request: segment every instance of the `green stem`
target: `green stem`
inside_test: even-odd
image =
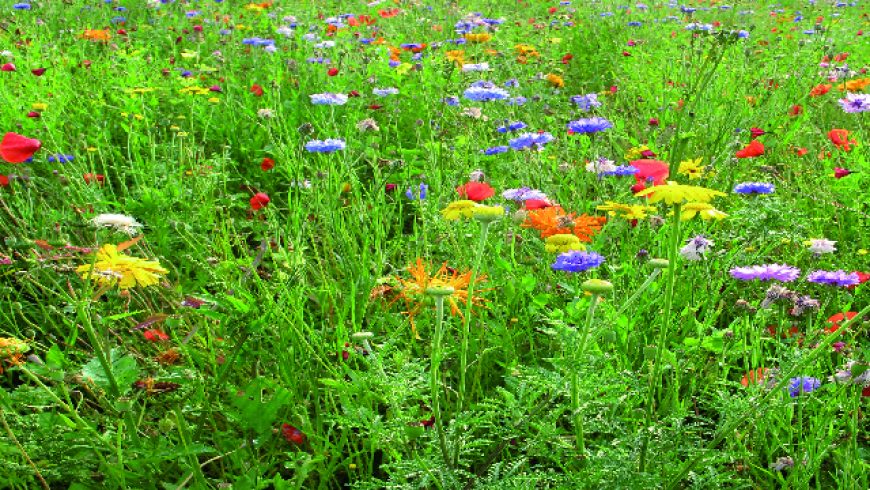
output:
[[[616,313],[617,317],[623,313],[628,307],[636,301],[639,297],[652,283],[661,273],[661,269],[656,268],[653,271],[636,291],[632,295],[629,299],[624,302]]]
[[[585,363],[584,354],[587,341],[593,320],[595,311],[598,301],[599,295],[592,294],[583,329],[580,335],[578,348],[575,353],[575,362],[572,368],[571,389],[572,406],[575,422],[575,437],[577,448],[583,458],[586,454],[585,443],[584,420],[579,401],[579,383],[580,367]]]
[[[668,251],[668,266],[664,309],[662,313],[663,317],[663,324],[660,330],[652,372],[649,380],[646,404],[646,416],[645,425],[648,429],[652,425],[657,388],[661,388],[661,366],[663,354],[668,337],[671,323],[674,290],[676,275],[676,259],[679,247],[681,216],[681,205],[674,205],[672,231]],[[649,430],[645,430],[642,443],[639,461],[639,472],[645,472],[646,461],[649,439]]]
[[[749,408],[731,422],[723,426],[712,440],[706,446],[703,450],[696,452],[696,456],[687,462],[668,483],[664,488],[667,490],[676,488],[686,475],[704,459],[706,453],[714,449],[727,437],[731,436],[738,427],[748,420],[758,420],[757,412],[763,407],[770,407],[768,400],[773,396],[780,393],[789,384],[791,379],[817,359],[829,353],[831,345],[841,338],[837,335],[829,335],[808,354],[804,357],[787,372],[782,377],[778,383],[761,397]],[[870,313],[870,304],[863,309],[852,319],[842,324],[841,329],[847,329]]]
[[[447,447],[446,438],[443,427],[443,419],[440,404],[440,392],[439,377],[443,328],[444,310],[444,296],[439,295],[434,297],[436,306],[436,320],[435,329],[432,346],[430,370],[430,386],[433,409],[435,420],[435,426],[439,441],[441,451],[445,464],[451,465],[451,461]]]

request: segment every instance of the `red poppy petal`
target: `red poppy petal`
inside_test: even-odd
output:
[[[0,156],[4,160],[10,163],[20,163],[25,161],[41,148],[41,143],[39,140],[28,138],[12,132],[7,132],[0,143]]]

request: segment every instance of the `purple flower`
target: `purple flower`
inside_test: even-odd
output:
[[[306,143],[305,148],[307,151],[312,152],[329,153],[345,149],[346,145],[343,140],[335,139],[327,139],[325,140],[313,140]]]
[[[428,189],[428,185],[422,182],[419,186],[419,192],[416,194],[414,193],[413,188],[410,187],[406,189],[405,195],[408,199],[413,200],[422,200],[426,199]]]
[[[526,187],[511,189],[506,190],[502,193],[502,197],[509,200],[518,201],[523,201],[531,199],[538,200],[548,200],[546,194],[539,190]]]
[[[600,107],[601,103],[598,99],[598,95],[594,93],[583,95],[578,95],[571,98],[571,101],[578,105],[580,109],[584,111],[588,111],[594,107]]]
[[[786,265],[774,264],[768,264],[764,265],[760,265],[744,267],[737,267],[730,270],[730,275],[736,279],[745,281],[752,280],[760,280],[764,281],[773,280],[777,280],[783,282],[791,282],[798,278],[800,271],[798,268]]]
[[[537,149],[541,149],[545,145],[555,139],[549,132],[537,133],[529,133],[521,133],[518,137],[510,140],[509,144],[511,148],[518,151],[529,148],[535,145]]]
[[[622,165],[614,167],[612,170],[603,171],[598,175],[605,176],[628,176],[636,174],[639,170],[638,168],[630,165]]]
[[[312,94],[309,96],[312,104],[317,105],[344,105],[348,100],[348,96],[344,94],[326,93],[320,94]]]
[[[602,131],[609,128],[613,127],[613,124],[605,118],[597,117],[590,118],[585,118],[569,122],[567,126],[569,130],[574,133],[584,133],[588,134]]]
[[[795,398],[803,393],[809,393],[817,389],[821,386],[821,382],[818,378],[801,376],[790,379],[788,388],[789,394],[792,398]]]
[[[839,99],[838,102],[842,107],[844,112],[849,113],[861,113],[870,111],[870,94],[860,94],[848,93],[845,99]]]
[[[527,126],[525,123],[517,121],[519,122],[510,122],[505,125],[496,129],[500,133],[504,133],[511,132],[526,128]]]
[[[489,82],[477,82],[463,92],[463,96],[467,99],[474,101],[482,101],[503,100],[509,98],[510,94],[505,90]]]
[[[811,273],[807,277],[807,281],[813,283],[826,284],[838,286],[850,286],[860,284],[860,278],[856,272],[847,272],[842,270],[832,271],[817,270]]]
[[[582,272],[600,266],[606,259],[596,252],[592,252],[572,250],[561,254],[557,257],[555,262],[551,266],[553,270],[569,272]]]
[[[733,192],[741,194],[771,194],[775,191],[775,187],[773,184],[760,182],[748,182],[744,183],[740,183],[734,187]]]

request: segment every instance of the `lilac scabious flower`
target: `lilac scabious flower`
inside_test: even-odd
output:
[[[773,184],[760,182],[747,182],[738,184],[734,187],[733,192],[741,194],[771,194],[775,191],[775,187]]]
[[[384,97],[390,95],[395,95],[399,93],[399,89],[391,87],[389,88],[381,89],[377,88],[373,89],[373,94],[380,97]]]
[[[736,279],[745,281],[754,280],[760,280],[764,281],[775,280],[782,282],[791,282],[798,278],[800,274],[800,269],[788,265],[772,264],[760,265],[734,268],[729,271],[730,275]]]
[[[809,393],[817,389],[821,386],[821,382],[818,378],[805,376],[801,376],[790,379],[788,389],[790,397],[795,398],[799,396],[803,393]]]
[[[497,128],[498,133],[504,133],[511,132],[526,128],[528,126],[522,122],[510,122],[504,126]]]
[[[573,250],[561,254],[557,257],[555,262],[551,266],[553,270],[569,272],[583,272],[598,267],[605,261],[604,257],[597,253],[592,251],[581,251]]]
[[[308,152],[329,153],[345,149],[346,145],[343,140],[335,139],[328,139],[324,140],[313,140],[306,143],[305,148]]]
[[[598,95],[594,93],[583,95],[578,95],[571,98],[571,101],[575,103],[578,107],[584,111],[588,111],[594,107],[599,107],[603,104],[598,100]]]
[[[512,149],[517,151],[527,149],[535,145],[537,149],[541,149],[545,145],[555,139],[550,133],[544,132],[540,133],[522,133],[516,138],[510,140],[509,144]]]
[[[835,286],[852,286],[860,283],[860,278],[856,272],[847,272],[842,270],[832,271],[817,270],[811,273],[807,277],[807,281],[813,283],[834,285]]]
[[[511,149],[507,146],[497,146],[491,147],[483,150],[480,152],[488,156],[504,153]]]
[[[477,82],[463,92],[464,98],[474,101],[481,101],[502,100],[507,99],[510,95],[507,91],[489,82]]]
[[[348,100],[348,96],[344,94],[326,93],[320,94],[310,94],[311,103],[315,105],[344,105]]]
[[[514,201],[523,201],[531,199],[538,200],[547,200],[548,198],[545,193],[539,190],[527,187],[518,188],[505,190],[502,194],[503,198]]]
[[[588,134],[602,131],[609,128],[613,127],[613,124],[605,118],[597,117],[592,117],[569,122],[567,126],[569,130],[574,133],[584,133]]]
[[[844,112],[849,113],[861,113],[870,111],[870,94],[860,94],[848,93],[844,99],[839,99],[838,102],[841,106]]]

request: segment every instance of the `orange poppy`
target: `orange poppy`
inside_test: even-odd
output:
[[[80,38],[86,39],[97,42],[108,42],[111,38],[111,33],[107,30],[98,30],[86,29]]]

